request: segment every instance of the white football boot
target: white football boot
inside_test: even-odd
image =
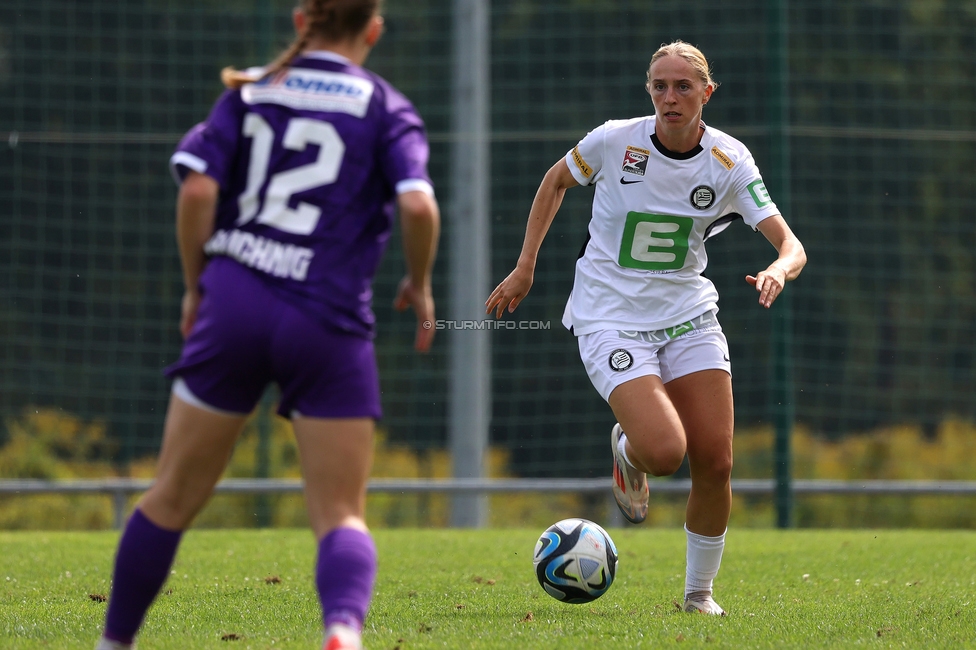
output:
[[[632,523],[637,524],[645,520],[647,515],[649,499],[649,489],[647,484],[646,475],[628,464],[619,449],[620,438],[624,433],[619,423],[613,427],[611,434],[611,444],[613,456],[613,484],[612,489],[616,504],[625,518]]]
[[[727,616],[726,612],[715,602],[710,594],[696,593],[698,594],[691,594],[685,598],[683,609],[684,612],[693,613],[698,613],[710,615]]]

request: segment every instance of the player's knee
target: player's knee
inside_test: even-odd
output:
[[[669,456],[665,458],[658,459],[648,467],[650,474],[657,477],[664,476],[669,476],[675,473],[680,468],[682,460],[678,456]]]
[[[145,495],[140,503],[140,509],[157,525],[174,530],[183,530],[188,528],[205,503],[207,499],[195,498],[178,489],[166,489],[162,486],[158,487],[154,485]]]
[[[686,450],[685,446],[681,440],[674,440],[656,446],[650,455],[645,465],[649,473],[655,476],[668,476],[675,473],[680,467],[683,461]]]
[[[726,483],[731,480],[732,466],[733,464],[731,455],[721,455],[698,460],[693,466],[693,474],[694,478],[712,483]]]

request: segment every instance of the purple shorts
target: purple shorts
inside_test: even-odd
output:
[[[296,415],[324,418],[381,418],[378,373],[372,341],[361,336],[330,329],[306,315],[300,308],[276,295],[254,272],[227,258],[217,257],[210,261],[201,279],[203,295],[196,322],[184,345],[180,359],[164,371],[168,378],[181,378],[193,395],[207,405],[223,411],[246,414],[251,412],[269,383],[276,382],[282,392],[277,413],[285,417]]]

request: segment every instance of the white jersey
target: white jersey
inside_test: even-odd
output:
[[[718,294],[712,282],[702,275],[708,261],[703,242],[740,216],[754,230],[763,219],[780,213],[768,194],[751,154],[741,142],[722,132],[707,126],[698,147],[680,155],[665,149],[655,136],[654,116],[609,122],[588,133],[564,158],[575,179],[582,185],[596,184],[587,244],[576,266],[574,285],[562,322],[577,335],[603,330],[650,331],[678,325],[717,307]]]

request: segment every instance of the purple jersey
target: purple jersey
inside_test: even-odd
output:
[[[209,256],[228,256],[261,276],[282,297],[329,326],[364,336],[372,336],[371,284],[391,230],[397,192],[431,188],[427,167],[429,149],[422,120],[408,100],[383,78],[330,52],[311,52],[295,60],[289,67],[259,82],[222,94],[206,120],[185,134],[170,162],[178,180],[191,170],[212,176],[220,185],[215,231],[204,249]]]

